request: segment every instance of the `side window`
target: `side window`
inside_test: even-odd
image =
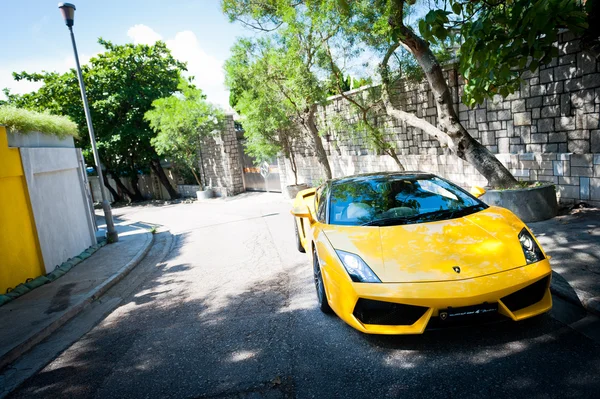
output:
[[[318,221],[322,223],[326,223],[326,210],[327,200],[329,188],[328,186],[323,186],[323,187],[320,191],[318,198],[317,217]]]

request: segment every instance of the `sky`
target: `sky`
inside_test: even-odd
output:
[[[80,60],[83,64],[104,49],[96,42],[99,37],[118,44],[131,43],[151,44],[158,40],[165,41],[175,57],[188,63],[188,76],[195,76],[195,84],[204,91],[209,101],[228,108],[228,93],[223,85],[224,73],[222,67],[237,37],[251,35],[249,31],[238,24],[231,24],[221,12],[219,0],[71,0],[76,7],[74,29]],[[0,36],[0,89],[7,87],[14,93],[25,93],[37,89],[38,84],[26,82],[14,82],[12,72],[32,72],[51,71],[64,72],[75,66],[70,37],[55,0],[0,0],[0,17],[2,32]]]

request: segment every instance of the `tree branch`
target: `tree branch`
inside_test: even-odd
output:
[[[420,129],[425,133],[436,138],[442,146],[446,146],[453,150],[454,145],[449,135],[444,132],[435,126],[411,113],[397,109],[392,105],[389,96],[387,89],[387,85],[382,85],[382,98],[387,114],[399,120],[401,120],[414,127]]]

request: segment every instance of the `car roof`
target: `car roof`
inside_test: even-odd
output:
[[[427,172],[417,171],[394,171],[392,172],[374,172],[354,175],[337,178],[330,180],[331,184],[335,185],[348,182],[356,182],[374,180],[385,178],[393,178],[397,177],[402,178],[402,177],[407,178],[409,177],[414,178],[430,178],[435,177],[435,175]]]

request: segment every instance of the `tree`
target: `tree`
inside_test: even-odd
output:
[[[204,187],[198,174],[199,159],[198,154],[203,138],[224,128],[224,115],[222,111],[213,105],[206,101],[206,96],[198,89],[183,79],[179,86],[179,92],[171,96],[155,100],[152,104],[152,109],[146,112],[145,119],[149,122],[150,126],[158,135],[150,140],[158,154],[185,165],[193,175],[198,185]]]
[[[309,137],[317,158],[328,178],[332,177],[331,169],[316,120],[317,103],[324,103],[327,96],[327,85],[317,74],[318,61],[322,50],[320,37],[315,33],[310,21],[303,22],[283,29],[275,35],[254,40],[240,38],[232,50],[232,56],[226,63],[226,83],[232,92],[233,105],[242,113],[248,115],[252,113],[261,117],[268,118],[272,128],[266,133],[272,137],[275,132],[294,132],[301,130]],[[248,128],[248,120],[244,124],[245,131],[252,135],[252,128]],[[281,122],[285,119],[292,122],[293,128],[289,130],[288,122]],[[258,106],[266,113],[259,115]],[[284,123],[275,129],[276,123]]]
[[[321,21],[334,20],[339,24],[341,40],[365,45],[375,54],[380,56],[379,69],[382,81],[382,101],[388,114],[434,137],[443,145],[451,149],[456,155],[470,163],[484,176],[492,187],[507,187],[516,184],[515,178],[489,151],[472,137],[460,123],[438,58],[434,52],[434,46],[449,40],[457,42],[461,59],[458,71],[466,78],[463,100],[465,104],[473,105],[497,94],[507,95],[519,87],[522,68],[527,67],[532,70],[551,60],[556,51],[553,46],[559,26],[578,32],[585,26],[585,16],[576,0],[512,1],[464,0],[432,1],[428,3],[430,10],[423,21],[419,23],[421,36],[404,19],[415,4],[416,0],[320,0],[302,1],[272,0],[257,2],[250,0],[225,0],[224,11],[255,21],[244,23],[263,29],[278,29],[289,24],[291,19],[311,17]],[[393,61],[401,48],[413,56],[428,82],[436,100],[438,127],[411,113],[395,108],[389,98],[388,90],[394,79]]]
[[[243,118],[244,135],[246,139],[245,147],[249,155],[259,162],[270,160],[281,152],[289,159],[295,179],[297,185],[297,169],[295,159],[294,145],[300,135],[301,123],[297,118],[298,110],[294,103],[288,100],[281,88],[273,80],[276,51],[271,47],[271,43],[267,41],[255,43],[247,39],[240,39],[232,49],[232,56],[225,62],[226,78],[226,84],[231,90],[231,104]]]
[[[162,41],[152,45],[117,45],[99,38],[99,43],[105,48],[104,52],[94,57],[82,68],[98,145],[99,154],[104,166],[121,190],[132,200],[143,200],[138,184],[138,174],[153,170],[172,198],[178,197],[178,193],[171,185],[160,163],[160,159],[150,140],[156,135],[144,117],[154,100],[168,96],[176,91],[185,65],[174,59]],[[50,112],[59,115],[67,115],[79,125],[81,131],[87,131],[75,70],[62,74],[54,72],[30,73],[13,73],[14,79],[42,82],[43,86],[35,92],[22,95],[13,95],[7,92],[9,103],[25,108]],[[122,183],[121,177],[130,179],[133,193]],[[87,135],[81,134],[83,147],[89,147]],[[107,185],[115,196],[116,191]]]
[[[396,0],[382,1],[364,0],[353,2],[334,0],[346,15],[353,32],[359,32],[362,40],[382,55],[380,69],[383,85],[383,98],[388,113],[434,137],[447,146],[458,156],[473,165],[488,181],[492,187],[507,187],[516,184],[515,178],[489,151],[472,137],[461,124],[454,108],[450,91],[439,61],[432,50],[432,45],[452,38],[458,33],[460,62],[459,71],[466,79],[463,100],[468,105],[474,105],[496,94],[507,95],[519,88],[521,70],[529,63],[529,69],[534,70],[541,64],[549,62],[557,52],[553,45],[559,27],[569,27],[576,30],[582,22],[577,3],[571,0],[553,0],[532,2],[528,0],[517,0],[509,3],[501,1],[465,1],[433,2],[434,7],[419,24],[422,36],[405,23],[406,11],[416,3],[410,0]],[[438,115],[438,127],[409,113],[394,107],[389,100],[388,89],[391,83],[389,64],[391,56],[401,47],[405,48],[415,59],[423,71],[436,100]]]

